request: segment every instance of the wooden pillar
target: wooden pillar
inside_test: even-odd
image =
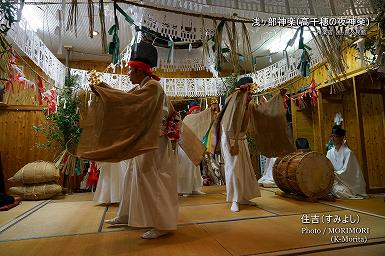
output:
[[[292,118],[292,122],[293,138],[293,142],[295,142],[298,137],[298,133],[297,120],[297,110],[294,99],[291,99],[291,104]]]
[[[359,92],[359,89],[356,83],[356,77],[352,77],[353,82],[354,96],[355,101],[355,105],[356,119],[359,126],[359,135],[360,133],[359,139],[359,143],[361,146],[358,153],[359,154],[361,155],[363,164],[363,173],[366,183],[366,191],[369,191],[369,181],[367,165],[367,161],[365,145],[364,131],[362,118],[361,101],[361,96]]]
[[[319,131],[317,137],[318,135],[318,142],[316,146],[319,152],[324,153],[324,149],[326,142],[323,141],[324,136],[323,121],[323,96],[321,91],[319,89],[318,91],[318,100],[317,104],[318,116],[318,121]]]

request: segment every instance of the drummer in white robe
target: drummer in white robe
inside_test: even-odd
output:
[[[125,161],[122,161],[117,163],[101,162],[96,162],[97,167],[100,171],[98,182],[96,188],[96,190],[94,194],[93,201],[98,204],[106,204],[119,203],[121,200],[125,175],[128,168],[129,163],[130,159]]]
[[[334,126],[332,132],[332,139],[335,147],[331,149],[327,152],[327,157],[333,165],[335,173],[335,178],[331,193],[338,198],[361,199],[367,196],[366,191],[366,185],[361,169],[357,160],[354,154],[348,147],[344,142],[344,139],[346,131],[339,126]]]
[[[177,166],[178,183],[177,185],[178,193],[183,195],[183,196],[204,194],[201,190],[203,184],[203,180],[201,176],[200,165],[196,166],[188,157],[178,144],[176,148],[177,156]],[[183,121],[194,133],[199,139],[202,139],[210,124],[211,118],[211,112],[209,108],[200,113],[201,107],[197,104],[192,103]]]

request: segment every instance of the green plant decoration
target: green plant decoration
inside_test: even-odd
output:
[[[4,35],[6,35],[8,31],[11,27],[13,23],[18,22],[20,17],[21,11],[24,5],[24,0],[22,0],[18,2],[10,0],[0,0],[0,20],[3,20],[0,24],[0,33]]]
[[[225,78],[223,82],[224,82],[226,86],[225,87],[225,93],[226,97],[230,95],[237,87],[238,76],[237,75],[233,73],[231,76]]]
[[[74,92],[78,87],[78,76],[70,76],[66,78],[64,87],[58,101],[57,112],[47,116],[47,123],[37,126],[33,126],[33,129],[37,132],[44,134],[47,140],[45,143],[39,144],[36,146],[44,148],[52,148],[62,150],[68,149],[70,152],[74,150],[79,140],[81,130],[79,126],[80,115],[78,110],[79,100],[74,96]]]

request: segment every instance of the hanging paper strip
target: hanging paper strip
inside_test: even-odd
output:
[[[41,75],[37,75],[37,88],[38,92],[37,90],[38,101],[39,105],[42,105],[43,104],[42,99],[42,95],[44,91],[44,89],[42,79],[40,76]]]
[[[316,86],[314,78],[314,76],[313,76],[311,81],[311,85],[309,91],[309,92],[311,99],[311,103],[313,106],[317,105],[318,98],[318,94],[315,88]]]
[[[80,158],[76,158],[75,170],[75,174],[77,175],[81,175],[82,173],[81,174],[81,169],[80,165],[81,167],[81,162]]]
[[[283,98],[283,100],[284,108],[287,109],[288,107],[288,100],[290,99],[286,94]]]
[[[90,166],[89,175],[87,181],[87,185],[92,186],[96,186],[96,185],[98,181],[99,174],[94,161],[92,161]]]

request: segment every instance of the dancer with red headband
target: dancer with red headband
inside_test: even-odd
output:
[[[143,239],[153,239],[168,234],[177,227],[178,202],[177,189],[177,178],[175,166],[175,158],[170,139],[178,138],[177,129],[172,132],[168,131],[170,121],[170,117],[174,117],[174,110],[158,81],[159,77],[153,74],[151,68],[157,66],[157,50],[153,45],[141,42],[136,45],[136,50],[132,52],[131,59],[129,63],[129,74],[131,82],[137,85],[132,91],[126,92],[114,89],[103,83],[92,86],[92,90],[99,96],[87,117],[78,148],[78,153],[85,159],[109,162],[117,162],[127,159],[131,159],[124,181],[123,192],[116,218],[105,221],[110,224],[125,224],[131,227],[149,228],[142,236]]]

